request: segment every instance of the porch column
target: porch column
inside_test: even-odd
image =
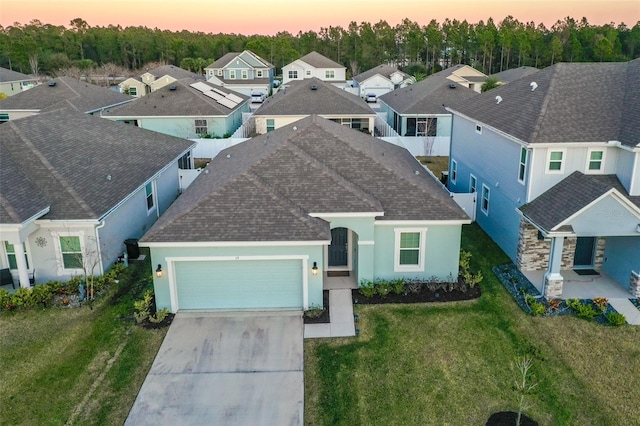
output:
[[[564,237],[552,237],[547,271],[544,276],[543,291],[544,297],[550,299],[562,297],[563,278],[560,272],[562,261],[563,246],[564,242]]]
[[[631,271],[630,281],[629,286],[629,291],[634,298],[640,298],[640,274],[636,273],[635,271]]]
[[[24,244],[20,242],[13,244],[15,253],[15,257],[18,270],[19,276],[20,287],[26,288],[30,287],[26,258]]]

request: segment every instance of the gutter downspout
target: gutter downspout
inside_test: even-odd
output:
[[[104,272],[103,261],[103,255],[100,242],[100,237],[99,230],[103,228],[106,224],[106,219],[103,219],[101,223],[94,228],[95,231],[97,248],[99,253],[99,263],[100,275],[103,275],[105,271]]]

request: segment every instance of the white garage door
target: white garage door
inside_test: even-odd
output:
[[[282,308],[303,308],[302,260],[232,260],[216,261],[208,260],[206,261],[175,261],[177,304],[179,310],[242,309]]]

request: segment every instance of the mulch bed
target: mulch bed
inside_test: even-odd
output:
[[[323,290],[323,312],[318,316],[313,318],[309,317],[305,314],[303,317],[304,321],[304,324],[315,324],[330,323],[330,313],[329,294],[329,290]]]
[[[517,416],[517,412],[507,411],[503,411],[492,414],[486,424],[486,426],[512,426],[516,424]],[[535,421],[522,413],[520,424],[522,426],[539,426],[538,422]]]
[[[449,291],[440,290],[436,291],[431,291],[424,287],[418,292],[408,292],[400,294],[390,293],[384,298],[378,295],[370,297],[365,297],[357,290],[352,290],[352,296],[354,304],[387,304],[391,303],[400,304],[435,302],[447,302],[469,300],[479,298],[481,294],[480,286],[477,285],[472,288],[468,288],[464,292],[456,289]]]

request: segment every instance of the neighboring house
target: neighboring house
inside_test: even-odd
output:
[[[478,95],[475,91],[452,81],[449,78],[455,70],[449,69],[434,74],[419,82],[390,92],[378,98],[381,112],[385,113],[387,122],[401,138],[404,145],[415,155],[430,155],[436,151],[440,155],[447,155],[449,146],[451,131],[451,113],[444,107],[466,101]]]
[[[31,116],[36,114],[61,108],[69,107],[86,114],[95,114],[107,108],[133,101],[132,97],[70,77],[59,77],[6,99],[0,101],[0,122]]]
[[[14,281],[24,287],[29,286],[29,276],[35,272],[36,282],[43,283],[52,280],[65,280],[83,273],[83,267],[92,275],[102,275],[123,252],[125,239],[139,238],[176,199],[179,191],[178,161],[188,155],[193,146],[192,142],[155,133],[85,115],[68,108],[9,122],[0,127],[0,268],[10,268]]]
[[[10,97],[23,91],[35,87],[38,83],[38,79],[35,77],[27,75],[8,69],[0,67],[0,93]]]
[[[205,68],[207,82],[230,89],[248,96],[254,94],[261,93],[267,96],[271,94],[274,81],[274,66],[249,50],[246,50],[240,53],[236,52],[229,53],[220,58]]]
[[[170,85],[176,81],[181,79],[190,78],[197,80],[203,80],[203,76],[181,68],[171,65],[163,65],[147,71],[139,77],[131,77],[125,80],[118,85],[120,92],[139,98],[145,96],[150,93],[163,87]]]
[[[256,133],[262,134],[287,125],[308,116],[315,114],[368,134],[373,132],[376,114],[361,98],[315,78],[294,83],[280,90],[273,96],[267,99],[254,114]]]
[[[539,71],[538,68],[526,66],[515,68],[490,75],[496,78],[500,84],[507,84],[518,79],[529,76]]]
[[[517,265],[521,271],[544,271],[544,294],[548,297],[562,296],[563,280],[562,269],[593,269],[611,277],[636,297],[640,296],[640,246],[640,106],[640,58],[627,63],[560,63],[485,93],[453,108],[453,128],[449,172],[449,188],[454,192],[478,192],[477,221]]]
[[[316,78],[342,88],[346,85],[346,67],[312,50],[312,52],[286,65],[282,68],[283,76],[283,84],[287,84],[295,81]]]
[[[415,77],[409,75],[399,70],[393,65],[383,64],[359,74],[353,77],[353,86],[356,90],[356,94],[363,98],[368,94],[373,94],[379,97],[387,93],[399,88],[405,87],[416,82]]]
[[[444,190],[405,149],[318,117],[314,116],[229,148],[213,159],[204,172],[140,240],[140,246],[149,247],[154,268],[164,272],[153,278],[157,308],[169,308],[172,312],[202,309],[305,309],[323,304],[323,281],[328,271],[343,271],[359,281],[375,279],[448,277],[457,275],[462,224],[470,223],[469,219]]]
[[[478,93],[481,93],[481,86],[487,80],[487,75],[479,71],[468,65],[456,65],[435,73],[446,76],[446,78],[458,84],[471,89]]]
[[[174,82],[172,85],[163,87],[142,98],[128,104],[105,111],[102,116],[110,120],[128,123],[143,128],[165,134],[185,138],[225,137],[233,133],[242,123],[242,112],[250,112],[249,97],[201,80],[183,79]]]

